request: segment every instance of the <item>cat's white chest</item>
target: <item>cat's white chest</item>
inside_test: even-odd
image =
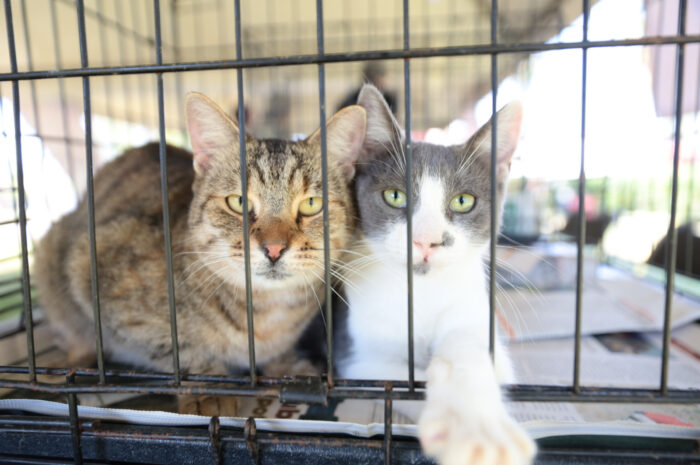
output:
[[[390,268],[380,262],[364,268],[360,274],[352,276],[346,290],[349,305],[348,328],[352,342],[351,354],[347,363],[340,365],[351,368],[341,375],[349,377],[371,377],[372,373],[361,373],[362,368],[354,365],[353,360],[370,360],[380,358],[405,368],[408,358],[408,289],[405,268]],[[475,330],[487,335],[488,311],[482,268],[479,263],[477,267],[465,268],[458,271],[432,270],[425,275],[414,274],[413,285],[413,315],[414,353],[417,379],[430,360],[432,345],[451,324],[473,326]],[[402,370],[398,379],[406,378]]]

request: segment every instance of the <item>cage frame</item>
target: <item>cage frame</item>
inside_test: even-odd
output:
[[[17,173],[16,183],[17,213],[22,265],[23,326],[27,340],[28,361],[26,366],[0,366],[0,388],[65,394],[69,408],[69,420],[0,417],[0,431],[20,431],[37,438],[47,429],[72,440],[73,461],[22,459],[0,453],[0,460],[16,463],[83,463],[84,446],[99,436],[100,428],[115,430],[115,426],[106,427],[96,420],[79,419],[76,403],[77,393],[114,393],[141,392],[154,394],[251,396],[278,399],[284,402],[326,402],[332,399],[360,398],[384,400],[384,437],[380,442],[380,451],[386,464],[408,455],[419,461],[416,444],[391,436],[393,400],[424,399],[425,383],[414,380],[411,215],[407,215],[408,380],[347,380],[334,378],[328,199],[328,166],[326,140],[325,64],[377,60],[404,60],[406,183],[411,180],[411,60],[418,58],[484,55],[491,57],[492,115],[497,111],[498,57],[502,54],[574,49],[582,51],[581,133],[574,348],[574,367],[571,386],[509,385],[505,390],[510,399],[521,401],[700,403],[700,390],[669,389],[668,382],[670,329],[677,247],[675,223],[678,206],[678,178],[683,86],[684,45],[700,42],[700,35],[685,34],[687,0],[679,0],[677,35],[628,39],[588,40],[590,0],[582,0],[583,34],[582,41],[551,43],[499,43],[498,38],[498,0],[491,0],[491,41],[487,44],[430,48],[410,48],[409,0],[403,0],[403,48],[330,54],[324,49],[323,0],[316,0],[317,54],[242,58],[240,0],[234,0],[236,47],[234,60],[164,63],[160,0],[152,0],[155,56],[152,64],[123,66],[91,66],[88,59],[85,20],[86,14],[100,15],[99,11],[86,10],[83,0],[74,0],[78,21],[81,68],[61,69],[59,48],[56,44],[57,69],[34,70],[29,56],[29,70],[18,72],[11,0],[3,0],[11,69],[0,73],[0,82],[12,83]],[[218,376],[181,373],[179,361],[167,183],[163,73],[236,69],[237,79],[241,185],[247,185],[243,69],[315,64],[318,68],[319,114],[321,132],[326,318],[328,325],[328,373],[303,384],[292,378],[267,378],[256,375],[248,218],[244,215],[244,246],[249,356],[249,376]],[[671,201],[666,254],[663,344],[658,389],[593,387],[581,386],[580,374],[586,179],[584,165],[584,149],[586,129],[587,61],[588,49],[644,45],[676,45],[675,104]],[[157,85],[160,170],[172,346],[173,373],[105,369],[102,349],[93,188],[90,78],[109,75],[155,75]],[[91,280],[96,337],[97,369],[45,368],[36,366],[27,236],[27,224],[20,121],[20,81],[30,81],[36,107],[35,80],[57,79],[65,124],[66,102],[61,78],[82,78],[84,118]],[[258,463],[260,459],[260,444],[288,443],[312,448],[343,446],[376,449],[378,441],[257,433],[254,418],[248,419],[242,431],[222,432],[218,417],[212,417],[207,435],[200,430],[191,431],[193,441],[212,449],[215,463],[223,463],[221,441]],[[497,251],[496,130],[494,118],[491,145],[491,221],[489,283],[490,313],[489,350],[493,357],[495,334],[495,268]],[[163,436],[165,428],[152,427],[147,432],[127,425],[117,435],[126,435],[137,441]],[[543,463],[554,463],[577,452],[553,449],[544,451]],[[598,451],[600,458],[635,457],[633,451]],[[65,384],[39,382],[37,375],[64,375]],[[696,454],[686,452],[668,457],[681,460],[697,458]],[[27,381],[3,379],[2,374],[27,375]],[[24,4],[21,0],[25,40],[29,42]],[[93,383],[75,384],[75,376],[94,379]],[[243,211],[247,211],[247,190],[242,190]],[[407,211],[411,211],[411,189],[407,189]],[[637,455],[637,463],[647,463],[647,456]],[[114,380],[131,380],[131,384],[115,384]],[[55,1],[50,1],[55,26]],[[72,144],[65,131],[66,148]],[[188,382],[205,383],[191,387]],[[99,459],[88,457],[86,464]]]

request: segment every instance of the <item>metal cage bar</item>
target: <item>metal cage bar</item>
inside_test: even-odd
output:
[[[327,345],[327,379],[329,386],[333,385],[334,376],[333,369],[333,317],[331,275],[331,256],[329,230],[329,208],[327,135],[326,120],[325,65],[321,62],[318,66],[319,114],[321,142],[322,188],[323,222],[324,264],[324,275]],[[319,56],[323,56],[325,52],[324,45],[323,0],[316,0],[317,48]]]
[[[177,330],[177,319],[175,297],[175,291],[173,275],[172,250],[170,223],[166,147],[164,99],[164,90],[162,73],[158,73],[157,78],[158,112],[159,138],[159,151],[164,234],[168,291],[168,304],[170,321],[173,367],[173,381],[178,385],[181,380],[179,357],[179,348]],[[154,23],[155,29],[155,50],[157,63],[162,63],[162,48],[161,23],[160,0],[153,0]]]
[[[677,231],[675,226],[677,213],[678,193],[678,177],[680,153],[680,142],[682,110],[684,56],[684,44],[677,45],[676,68],[675,109],[673,167],[671,195],[671,206],[669,226],[667,234],[667,242],[665,251],[666,259],[666,278],[664,316],[662,362],[660,378],[660,390],[663,396],[668,393],[668,375],[670,348],[670,326],[673,301],[674,281],[676,269],[677,239]],[[678,23],[678,36],[685,37],[685,24],[687,4],[687,0],[679,0]]]
[[[467,46],[453,46],[430,48],[397,49],[325,54],[322,58],[318,54],[208,61],[125,66],[76,68],[61,70],[41,70],[30,72],[20,72],[0,73],[0,81],[43,79],[62,77],[85,77],[130,74],[143,74],[196,71],[254,68],[277,66],[289,66],[311,64],[396,59],[445,57],[456,56],[538,52],[587,48],[622,47],[652,45],[686,44],[700,42],[700,35],[686,35],[682,36],[648,37],[634,39],[616,39],[581,42],[536,43],[486,44]]]
[[[99,293],[96,243],[95,220],[92,144],[92,120],[91,99],[89,77],[82,77],[85,130],[86,165],[87,187],[88,232],[89,236],[90,258],[91,287],[95,332],[98,368],[100,375],[100,382],[105,383],[103,347]],[[88,54],[86,37],[85,18],[83,0],[77,0],[76,7],[78,18],[79,37],[81,57],[81,64],[85,69],[88,65]]]
[[[22,140],[20,114],[20,98],[19,83],[16,79],[12,83],[14,128],[15,132],[15,146],[17,170],[17,190],[19,213],[19,226],[21,250],[22,272],[22,285],[24,324],[26,331],[28,358],[28,371],[30,383],[36,381],[35,348],[34,342],[33,319],[31,296],[31,290],[28,259],[26,204],[22,154]],[[12,12],[10,0],[5,0],[5,12],[9,54],[12,72],[17,73],[17,63]]]
[[[393,404],[393,400],[387,397],[384,401],[384,461],[385,465],[390,465],[392,462],[392,438]],[[393,388],[392,383],[388,382],[384,384],[386,392],[391,392]]]
[[[175,72],[178,101],[182,98],[181,72],[236,69],[237,76],[240,159],[243,209],[248,211],[244,91],[243,70],[249,68],[318,64],[319,118],[321,127],[325,284],[328,331],[328,399],[360,398],[384,400],[384,461],[390,464],[392,459],[392,420],[393,400],[422,399],[425,384],[414,380],[412,233],[412,115],[410,59],[415,58],[486,55],[491,57],[492,117],[491,150],[491,179],[490,310],[489,349],[492,356],[495,342],[495,307],[497,222],[497,129],[498,59],[500,54],[575,49],[582,50],[581,160],[579,182],[579,227],[577,257],[576,317],[573,386],[508,386],[509,396],[515,400],[540,401],[617,402],[700,402],[700,391],[667,389],[669,339],[676,249],[675,226],[677,203],[683,60],[684,43],[700,43],[700,35],[685,36],[686,0],[679,0],[679,36],[588,42],[589,0],[583,0],[583,40],[578,42],[547,44],[501,44],[498,40],[498,2],[493,0],[491,6],[491,44],[410,49],[409,0],[403,0],[403,47],[399,50],[389,50],[326,54],[324,44],[323,1],[316,0],[317,54],[243,59],[242,54],[240,0],[234,1],[236,52],[235,60],[177,63],[179,49],[174,47],[175,63],[163,63],[160,2],[153,0],[154,43],[146,36],[145,42],[155,45],[155,63],[148,65],[88,67],[84,0],[77,0],[82,67],[77,69],[38,71],[31,69],[20,73],[17,69],[10,0],[4,0],[12,65],[10,73],[0,73],[0,81],[11,81],[13,88],[20,224],[23,269],[22,284],[30,359],[26,367],[0,367],[0,373],[29,374],[30,382],[0,380],[0,387],[68,395],[70,419],[76,463],[80,463],[80,429],[75,397],[77,393],[129,393],[233,395],[280,398],[285,379],[256,377],[256,368],[250,255],[249,216],[243,215],[246,298],[250,376],[241,377],[180,374],[169,215],[166,154],[163,73]],[[591,388],[580,385],[581,317],[583,289],[583,253],[585,237],[585,217],[584,200],[586,189],[584,153],[586,98],[587,53],[588,48],[675,44],[678,51],[677,64],[673,183],[666,270],[667,276],[664,315],[664,341],[660,389]],[[406,189],[407,199],[407,297],[409,381],[342,380],[333,378],[333,343],[327,164],[325,64],[400,58],[404,65]],[[173,374],[107,370],[103,367],[95,235],[90,92],[89,77],[95,76],[121,75],[125,84],[127,75],[141,75],[150,73],[157,74],[160,169],[173,358]],[[66,77],[82,77],[83,99],[86,123],[86,145],[92,286],[98,356],[98,370],[45,369],[35,367],[29,277],[27,264],[26,223],[19,114],[19,81],[52,78],[59,78],[59,87]],[[69,374],[65,384],[36,383],[37,374]],[[173,43],[178,41],[175,2],[171,2]],[[74,384],[75,374],[99,379],[99,383]],[[219,384],[190,387],[181,385],[182,381]],[[140,38],[139,31],[121,27],[120,32],[128,31]],[[96,12],[103,24],[111,21]],[[55,25],[55,0],[51,0]],[[57,51],[57,68],[61,68],[60,57]],[[129,380],[130,384],[116,384],[120,380]],[[69,145],[66,125],[64,142]]]
[[[581,145],[579,180],[578,227],[576,284],[575,315],[574,368],[573,373],[572,388],[576,393],[580,392],[581,337],[582,309],[584,252],[586,227],[585,200],[586,188],[585,165],[586,104],[587,80],[587,67],[588,59],[587,48],[582,48],[582,76],[581,99],[581,127],[580,131]],[[589,0],[583,0],[583,42],[586,43],[588,39],[588,27],[590,11]]]
[[[83,462],[79,419],[77,407],[77,400],[75,392],[67,392],[67,399],[69,414],[70,428],[73,450],[74,463],[77,465],[82,465]],[[75,373],[76,372],[72,371],[66,376],[66,382],[69,386],[74,383]]]
[[[243,85],[243,68],[237,68],[238,112],[241,182],[243,216],[244,257],[246,294],[246,304],[248,339],[250,382],[253,387],[256,383],[256,370],[254,328],[254,319],[251,283],[250,242],[249,219],[248,209],[246,141],[245,128],[245,111]],[[238,60],[242,60],[241,27],[240,23],[241,17],[240,0],[235,0],[234,6],[235,14],[236,56]]]
[[[491,123],[490,188],[491,201],[490,210],[490,241],[489,264],[489,353],[493,362],[495,358],[495,336],[496,286],[497,236],[498,222],[497,218],[498,212],[497,189],[497,145],[498,141],[497,132],[497,102],[498,80],[498,55],[494,53],[491,56],[491,79],[492,97],[491,102],[492,112]],[[497,44],[498,22],[498,5],[497,0],[491,0],[491,41],[493,45]]]
[[[408,335],[408,372],[409,388],[412,392],[415,387],[414,344],[413,272],[413,233],[413,219],[412,164],[412,146],[411,133],[412,129],[411,112],[411,91],[410,68],[410,60],[407,56],[404,60],[404,83],[405,105],[405,155],[406,203],[406,244],[407,260],[406,264],[407,282],[407,311]],[[409,8],[409,0],[403,0],[403,51],[410,51]]]

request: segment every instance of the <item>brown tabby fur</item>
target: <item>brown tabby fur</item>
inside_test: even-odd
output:
[[[195,171],[191,152],[167,146],[167,161],[180,365],[186,372],[222,374],[248,367],[248,350],[242,229],[242,216],[228,209],[225,199],[228,195],[241,195],[238,145],[232,143],[218,146],[205,160],[195,147]],[[249,216],[256,358],[263,374],[278,375],[310,370],[308,365],[294,358],[293,346],[322,303],[323,244],[322,213],[308,218],[297,214],[298,201],[309,196],[321,196],[320,146],[317,133],[303,142],[247,139],[246,148],[249,181],[248,196],[254,208]],[[105,354],[112,359],[160,371],[173,370],[159,169],[158,144],[152,144],[129,151],[103,167],[95,177],[95,213],[100,305]],[[86,200],[82,201],[76,210],[60,219],[39,244],[35,257],[34,278],[40,298],[60,346],[69,353],[69,366],[94,354],[95,345]],[[330,239],[333,259],[338,259],[353,234],[355,213],[349,185],[352,172],[344,164],[341,129],[347,129],[347,119],[354,123],[355,133],[364,138],[364,112],[359,106],[341,112],[328,122]],[[238,141],[237,128],[212,102],[198,94],[191,98],[207,115],[228,140]],[[278,262],[271,264],[260,245],[270,240],[285,240],[289,246]]]

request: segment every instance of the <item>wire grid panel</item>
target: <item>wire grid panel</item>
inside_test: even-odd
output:
[[[244,57],[240,0],[231,3],[234,22],[235,57],[208,61],[188,60],[189,53],[177,43],[179,23],[175,2],[164,3],[154,0],[140,19],[151,21],[152,36],[140,32],[134,15],[128,27],[123,12],[115,11],[116,21],[101,14],[101,1],[91,10],[82,1],[49,0],[55,41],[55,68],[34,70],[29,52],[28,67],[20,71],[17,60],[16,25],[21,20],[27,45],[32,37],[28,33],[25,2],[16,2],[4,0],[5,20],[11,69],[0,73],[0,83],[11,83],[16,153],[16,177],[10,187],[16,211],[20,249],[22,309],[22,328],[26,334],[28,357],[26,366],[1,366],[0,373],[7,375],[26,375],[26,380],[0,379],[0,387],[27,390],[65,393],[69,402],[76,460],[80,457],[80,439],[75,394],[86,392],[98,393],[145,392],[156,394],[195,394],[236,395],[281,398],[287,379],[257,377],[256,370],[252,292],[250,288],[250,241],[247,223],[244,227],[244,246],[250,375],[237,377],[182,373],[179,366],[176,315],[169,224],[168,188],[166,177],[166,79],[171,79],[173,99],[180,109],[184,78],[194,72],[221,72],[223,88],[235,69],[242,185],[246,185],[245,141],[247,72],[274,71],[309,65],[317,67],[317,95],[322,144],[324,219],[326,321],[332,322],[327,196],[326,109],[326,71],[329,64],[351,64],[368,60],[394,60],[403,64],[406,183],[411,177],[412,117],[411,66],[420,58],[471,56],[489,56],[491,68],[491,110],[495,115],[499,80],[499,56],[558,50],[580,50],[582,63],[581,161],[579,180],[579,205],[574,368],[570,387],[519,385],[508,387],[509,395],[516,400],[542,401],[559,400],[607,402],[699,402],[698,391],[670,390],[668,384],[670,317],[673,304],[673,283],[676,251],[675,220],[677,204],[684,52],[686,45],[700,42],[700,36],[685,34],[687,1],[679,1],[677,34],[672,36],[590,41],[588,37],[589,0],[582,0],[583,37],[576,42],[500,42],[498,1],[491,1],[490,41],[438,47],[411,47],[411,7],[408,0],[402,0],[402,45],[380,50],[343,51],[327,53],[322,0],[315,1],[316,49],[305,54]],[[592,48],[667,45],[677,48],[675,99],[673,169],[667,262],[662,364],[658,389],[589,388],[580,384],[581,327],[586,178],[584,168],[584,146],[586,127],[587,55]],[[107,76],[120,78],[125,93],[130,92],[129,78],[146,100],[151,96],[157,101],[157,136],[160,142],[161,178],[169,306],[173,351],[173,372],[166,374],[105,369],[101,338],[100,305],[96,260],[93,179],[92,89],[95,81],[103,78],[104,103],[108,115],[112,81]],[[30,251],[27,235],[27,217],[22,153],[23,137],[20,118],[22,107],[20,84],[29,83],[36,117],[36,82],[55,79],[59,90],[63,125],[67,115],[65,79],[81,79],[85,137],[76,141],[85,145],[85,184],[88,203],[92,288],[98,366],[96,370],[52,369],[35,366],[34,316],[29,269]],[[421,399],[425,385],[414,378],[413,344],[412,267],[407,265],[408,297],[408,381],[334,380],[332,327],[328,332],[328,373],[323,378],[323,400],[353,398],[383,399],[385,404],[385,460],[390,463],[392,451],[391,423],[392,400]],[[73,8],[77,19],[77,34],[80,57],[79,66],[63,67],[57,20],[57,6]],[[111,26],[118,36],[130,37],[134,45],[133,63],[127,65],[122,55],[117,66],[108,58],[105,32]],[[490,349],[495,337],[495,282],[497,230],[496,200],[491,213],[490,288],[491,302]],[[86,18],[94,20],[103,45],[102,62],[95,65],[90,58]],[[63,141],[68,158],[80,151],[64,126]],[[66,375],[65,384],[41,383],[40,375]],[[169,9],[170,44],[163,41],[164,6]],[[407,242],[408,263],[412,263],[411,219],[407,215]],[[496,199],[495,158],[492,152],[492,198]],[[93,383],[74,384],[75,376],[92,377]],[[131,378],[129,386],[112,383],[115,379]],[[153,118],[144,109],[140,115],[146,123]],[[254,423],[247,425],[247,437],[254,436]],[[247,211],[247,191],[243,190],[243,209]],[[407,188],[409,212],[413,201]],[[497,146],[493,128],[492,151]],[[128,120],[139,120],[136,115],[126,115]],[[41,129],[37,123],[36,132],[41,138]],[[156,77],[155,85],[151,85],[151,75]],[[208,383],[194,386],[188,382]]]

